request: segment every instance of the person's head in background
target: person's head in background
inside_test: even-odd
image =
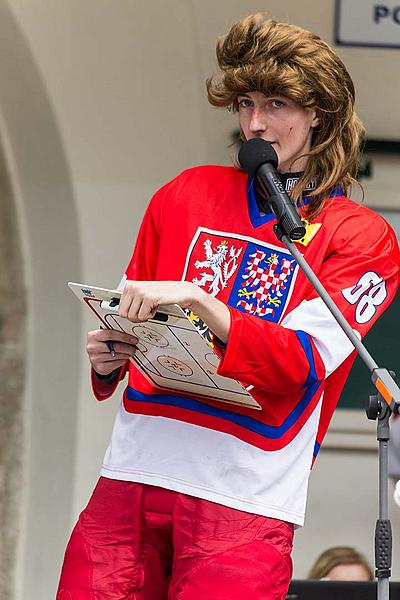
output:
[[[366,558],[352,547],[333,547],[326,550],[319,556],[309,572],[308,579],[323,579],[349,581],[371,581],[374,579],[372,570]]]

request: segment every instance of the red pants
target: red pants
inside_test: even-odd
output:
[[[100,478],[87,507],[81,514],[67,547],[57,596],[58,600],[284,600],[292,573],[291,553],[293,533],[293,526],[285,522],[240,511],[197,498],[156,487],[129,482]]]

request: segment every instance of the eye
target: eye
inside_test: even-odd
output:
[[[253,101],[250,99],[245,97],[243,98],[238,98],[238,106],[242,108],[251,108],[253,105]]]
[[[271,102],[271,104],[273,107],[278,109],[283,107],[284,106],[284,102],[278,99],[272,99]]]

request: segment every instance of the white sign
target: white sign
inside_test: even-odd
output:
[[[400,48],[400,0],[336,0],[336,44],[375,47],[387,47]]]

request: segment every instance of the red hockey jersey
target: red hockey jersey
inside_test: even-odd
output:
[[[157,485],[251,512],[282,519],[301,525],[304,519],[307,482],[313,459],[321,444],[355,355],[352,345],[311,286],[286,248],[277,240],[272,228],[276,221],[271,213],[260,214],[252,185],[246,174],[230,167],[208,167],[191,168],[160,189],[154,196],[145,215],[126,277],[132,280],[189,280],[228,305],[231,317],[229,340],[222,352],[218,373],[252,386],[252,394],[262,407],[262,411],[229,406],[218,401],[190,398],[156,389],[130,364],[129,380],[102,468],[102,476]],[[299,248],[353,328],[362,337],[387,307],[397,291],[400,259],[396,237],[389,225],[380,216],[342,196],[333,194],[309,229],[304,244],[298,243]]]

